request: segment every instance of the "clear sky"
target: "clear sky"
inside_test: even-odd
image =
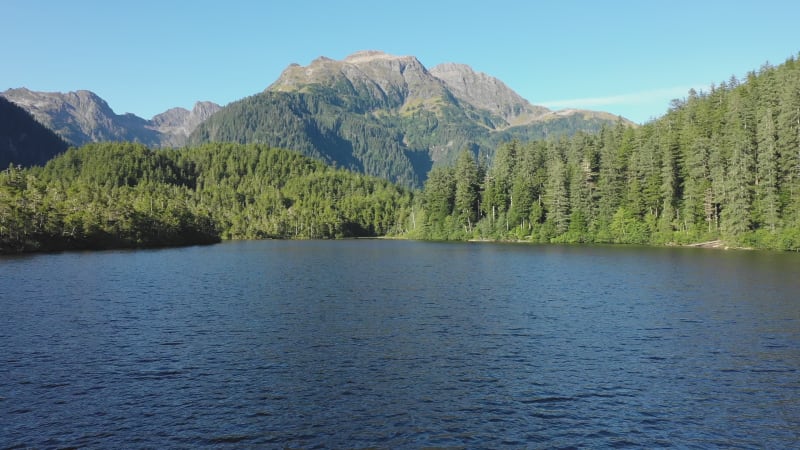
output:
[[[777,65],[800,52],[800,2],[793,0],[728,1],[568,0],[553,1],[515,0],[391,0],[290,0],[218,1],[4,0],[0,5],[0,91],[21,86],[40,91],[92,90],[105,99],[116,113],[132,112],[147,119],[174,106],[191,108],[196,100],[208,100],[223,104],[263,91],[291,62],[306,65],[320,55],[339,60],[359,50],[379,50],[398,55],[415,55],[428,69],[442,62],[459,62],[498,78],[531,102],[554,109],[581,108],[608,111],[641,123],[664,114],[671,99],[685,97],[690,87],[701,91],[734,75],[740,78],[768,62]]]

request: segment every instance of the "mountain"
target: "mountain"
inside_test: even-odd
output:
[[[179,107],[170,109],[153,117],[150,122],[150,126],[159,131],[162,136],[160,146],[178,147],[185,145],[186,139],[197,126],[222,108],[214,102],[205,101],[196,103],[191,111]]]
[[[182,108],[174,108],[156,116],[150,121],[129,113],[118,116],[104,100],[91,91],[83,90],[67,93],[31,91],[25,88],[5,90],[1,95],[29,112],[33,117],[72,144],[79,146],[90,142],[109,141],[127,141],[138,142],[154,147],[181,146],[194,128],[201,122],[220,109],[220,106],[210,102],[198,102],[191,112]]]
[[[67,149],[67,143],[46,127],[34,119],[27,111],[2,97],[0,97],[0,170],[7,168],[10,163],[23,166],[42,165],[51,158]]]
[[[476,72],[468,65],[452,63],[439,64],[431,69],[430,73],[437,78],[442,80],[459,101],[487,110],[500,117],[509,125],[520,125],[533,122],[551,113],[546,107],[534,106],[505,85],[502,81],[482,73]]]
[[[291,65],[263,92],[230,104],[198,127],[188,139],[191,144],[213,141],[260,143],[297,150],[330,163],[413,186],[421,185],[432,165],[450,165],[464,147],[490,156],[499,142],[515,139],[528,140],[570,135],[578,131],[598,131],[604,125],[626,120],[606,113],[575,110],[553,112],[544,107],[532,105],[496,78],[474,71],[464,64],[442,64],[429,70],[414,56],[396,56],[376,51],[362,51],[339,61],[324,57],[314,60],[309,66]]]

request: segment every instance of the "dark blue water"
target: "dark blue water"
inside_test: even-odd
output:
[[[243,242],[179,249],[38,255],[0,259],[0,447],[190,448],[212,446],[276,448],[441,447],[496,448],[584,447],[736,447],[787,448],[800,446],[800,255],[706,250],[426,243],[387,241],[313,241],[309,242]]]

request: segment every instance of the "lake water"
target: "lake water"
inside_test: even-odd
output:
[[[358,240],[236,242],[180,249],[67,253],[0,258],[0,447],[189,448],[212,446],[275,448],[416,448],[426,446],[480,448],[603,447],[735,447],[788,448],[800,445],[800,254],[681,249],[546,246]]]

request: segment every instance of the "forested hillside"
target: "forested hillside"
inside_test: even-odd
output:
[[[28,112],[3,97],[0,97],[0,167],[4,168],[11,164],[26,166],[44,164],[55,155],[65,151],[68,144],[32,117]]]
[[[651,244],[690,243],[722,239],[727,245],[800,250],[800,64],[794,57],[778,67],[766,65],[739,82],[735,77],[702,93],[690,92],[688,98],[675,102],[666,116],[637,129],[626,127],[607,128],[597,135],[582,134],[553,142],[507,143],[497,149],[492,165],[487,169],[476,164],[473,154],[464,151],[455,167],[433,169],[426,184],[423,197],[426,216],[417,236],[438,239],[490,238],[495,239],[522,239],[540,242],[598,242]]]
[[[0,173],[0,253],[40,250],[165,246],[216,242],[221,239],[276,238],[321,238],[383,235],[395,230],[410,212],[411,194],[386,181],[332,168],[297,153],[254,145],[212,144],[190,149],[153,151],[141,145],[124,143],[104,143],[75,148],[49,162],[44,168],[20,169],[12,166]]]

